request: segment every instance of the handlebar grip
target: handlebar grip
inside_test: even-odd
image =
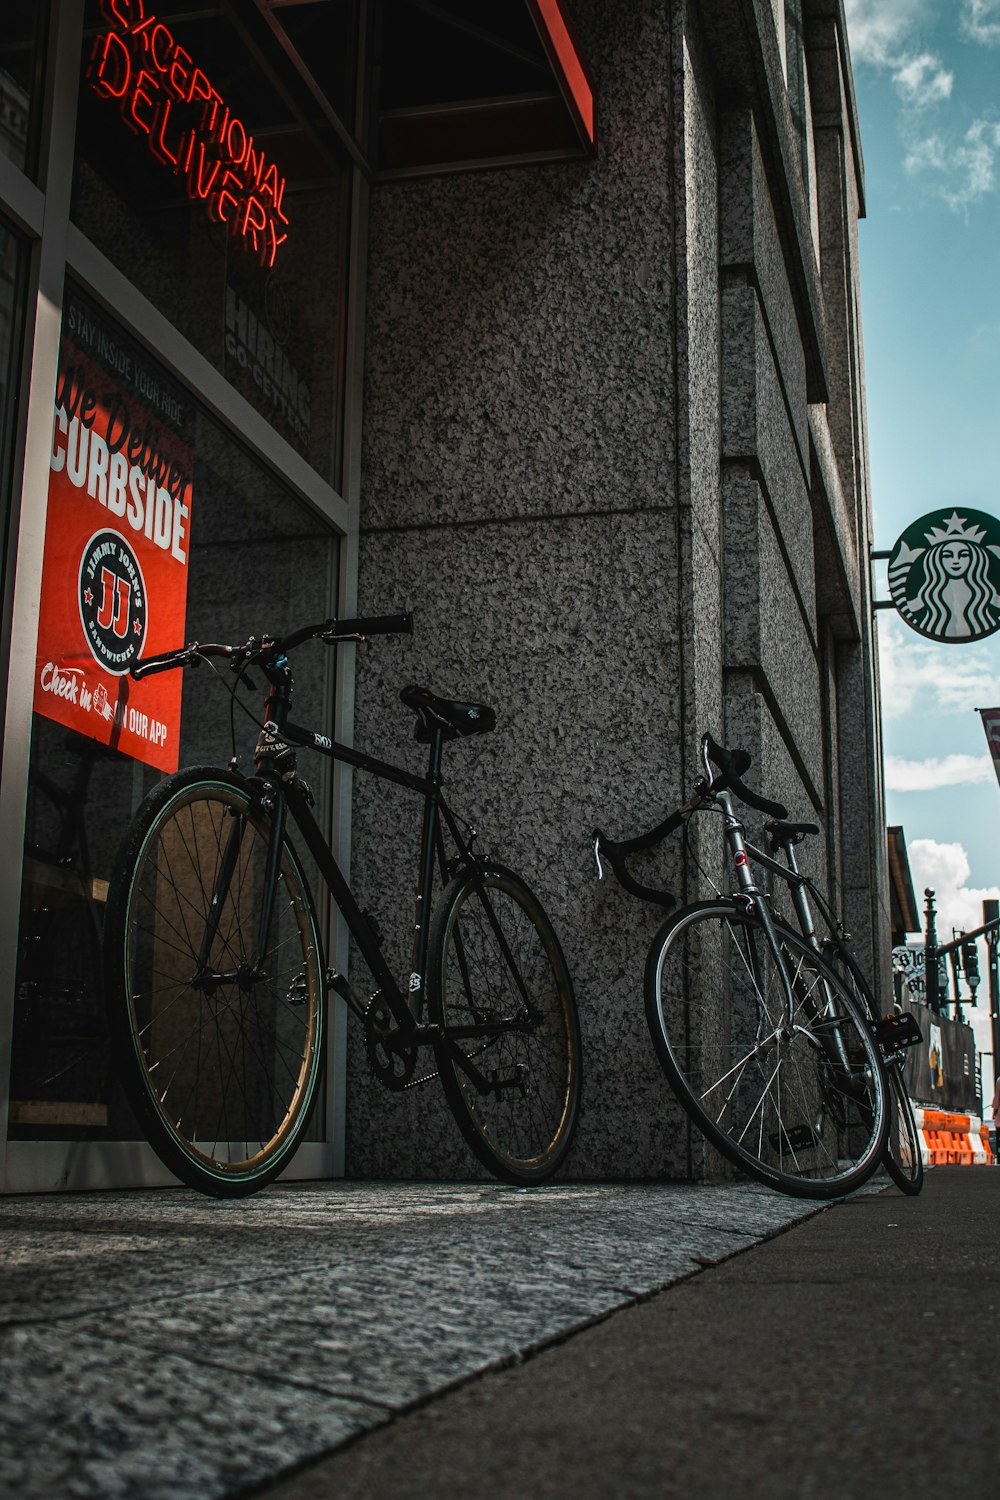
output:
[[[413,634],[413,616],[409,612],[386,616],[343,619],[332,618],[297,629],[274,644],[281,650],[287,652],[308,640],[320,639],[329,644],[377,634]]]
[[[184,665],[188,658],[186,648],[178,648],[177,650],[161,653],[144,658],[140,658],[133,662],[129,670],[129,674],[133,679],[138,680],[153,674],[170,670]]]
[[[766,798],[754,792],[743,784],[739,779],[734,777],[729,779],[730,788],[741,801],[759,811],[771,817],[783,820],[788,818],[789,814],[788,810],[784,805]]]
[[[413,616],[411,611],[392,615],[341,620],[336,621],[336,631],[351,635],[405,634],[413,635]]]

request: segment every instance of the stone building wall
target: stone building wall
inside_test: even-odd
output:
[[[874,756],[871,679],[858,558],[868,549],[859,367],[830,379],[828,323],[846,348],[857,336],[856,303],[837,322],[826,279],[854,286],[853,239],[837,248],[831,203],[842,203],[841,234],[859,207],[843,96],[839,154],[793,116],[771,1],[571,0],[570,13],[599,90],[600,151],[595,161],[413,181],[373,191],[370,212],[359,610],[414,609],[414,641],[374,644],[357,664],[356,743],[419,769],[423,762],[397,691],[407,681],[496,706],[496,733],[446,747],[446,790],[494,849],[535,886],[560,934],[576,984],[585,1043],[585,1102],[568,1176],[673,1176],[701,1166],[655,1062],[642,1011],[642,961],[661,914],[594,878],[589,833],[596,823],[623,836],[647,826],[687,795],[698,773],[697,736],[707,729],[754,754],[756,783],[826,829],[812,861],[875,927],[884,835]],[[347,1165],[352,1175],[468,1175],[474,1168],[432,1086],[390,1098],[369,1078],[356,1034],[349,1062]],[[412,902],[418,823],[406,795],[355,781],[354,874],[386,934],[403,929]],[[719,870],[718,825],[703,819],[686,860],[678,841],[658,856],[656,881],[693,898]],[[786,0],[791,56],[812,27],[819,46],[842,24],[838,0]],[[401,974],[410,960],[402,937],[393,956]],[[800,107],[809,89],[787,64]]]

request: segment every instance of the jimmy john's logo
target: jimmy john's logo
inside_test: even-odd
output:
[[[100,530],[86,543],[81,560],[79,574],[79,609],[86,641],[95,661],[110,673],[123,676],[141,653],[146,634],[147,618],[147,596],[142,571],[131,547],[117,532]]]

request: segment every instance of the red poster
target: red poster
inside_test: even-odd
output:
[[[182,405],[139,352],[124,343],[81,301],[71,300],[66,310],[55,403],[34,702],[35,711],[165,772],[178,769],[182,672],[163,673],[136,683],[128,674],[135,659],[184,645],[193,455],[178,429]]]

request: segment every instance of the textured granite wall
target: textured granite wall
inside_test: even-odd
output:
[[[484,844],[527,875],[557,926],[576,982],[585,1042],[585,1102],[569,1176],[676,1175],[703,1165],[654,1062],[641,1007],[642,960],[659,917],[611,885],[595,885],[588,833],[596,822],[621,835],[639,831],[687,794],[697,774],[696,736],[706,728],[752,751],[755,783],[826,827],[806,865],[825,877],[849,838],[874,849],[881,809],[861,800],[843,837],[839,793],[872,746],[845,755],[856,717],[870,715],[871,685],[857,633],[860,498],[839,444],[844,422],[826,423],[823,315],[807,194],[784,149],[794,139],[770,5],[709,4],[572,0],[571,15],[599,88],[601,145],[596,161],[424,180],[374,191],[371,206],[359,596],[361,610],[414,609],[417,629],[412,643],[375,642],[359,664],[355,735],[360,746],[422,766],[397,689],[410,680],[497,707],[497,733],[449,746],[444,772],[454,804],[474,815]],[[467,1175],[475,1170],[432,1086],[390,1097],[369,1077],[356,1031],[349,1060],[347,1167],[353,1175]],[[356,780],[353,870],[405,973],[419,823],[412,797]],[[688,863],[676,843],[658,860],[657,879],[693,898],[720,869],[718,827],[700,828]],[[843,657],[833,618],[854,656]],[[749,65],[756,46],[768,67]]]
[[[806,25],[814,113],[818,212],[830,399],[812,428],[827,450],[814,466],[815,486],[825,497],[819,509],[834,519],[844,571],[840,605],[831,600],[829,612],[834,628],[834,674],[839,730],[835,812],[840,822],[839,865],[836,875],[842,891],[842,912],[869,969],[880,981],[887,1006],[892,996],[889,969],[890,929],[877,655],[869,564],[872,530],[859,280],[858,222],[864,211],[864,187],[850,76],[844,71],[836,7],[827,0],[807,0]]]
[[[474,810],[484,843],[526,874],[558,928],[576,983],[586,1044],[585,1107],[570,1171],[591,1175],[655,1172],[671,1157],[670,1111],[644,1026],[641,965],[657,916],[595,879],[588,835],[595,822],[628,833],[678,797],[680,651],[673,302],[671,52],[667,8],[651,0],[619,7],[583,0],[572,8],[582,47],[600,83],[602,148],[596,161],[422,181],[375,191],[371,205],[360,598],[363,609],[411,606],[417,620],[413,644],[372,648],[359,667],[356,734],[361,745],[398,748],[420,764],[396,690],[408,680],[496,705],[496,734],[449,747],[444,771],[455,805]],[[432,1087],[388,1099],[368,1075],[355,1047],[349,1103],[348,1162],[354,1173],[465,1172],[468,1158]],[[392,797],[356,782],[355,869],[360,887],[375,892],[387,932],[411,898],[417,827]]]

